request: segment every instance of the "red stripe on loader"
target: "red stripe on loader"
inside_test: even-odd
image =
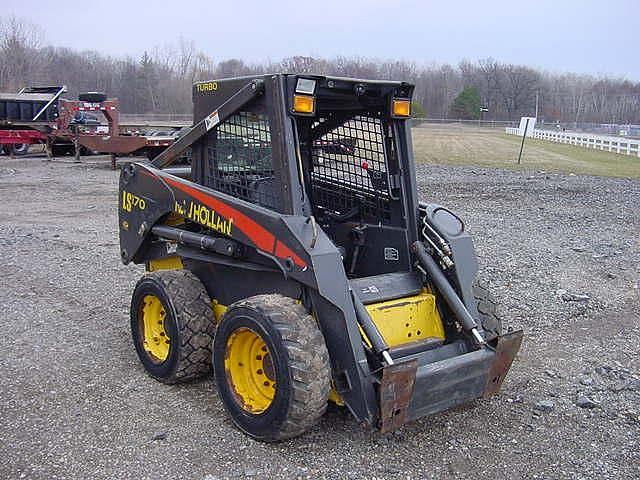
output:
[[[299,268],[304,268],[308,265],[288,247],[279,241],[276,242],[275,236],[269,231],[246,215],[225,203],[217,199],[207,195],[196,188],[186,185],[171,178],[163,176],[163,179],[169,184],[179,189],[193,197],[212,209],[222,216],[228,219],[233,218],[233,226],[243,232],[254,244],[259,249],[283,259],[290,257]]]
[[[286,258],[290,257],[294,262],[297,265],[301,268],[305,268],[307,266],[305,262],[288,247],[285,244],[278,240],[276,243],[275,251],[275,255],[280,258],[286,259]]]

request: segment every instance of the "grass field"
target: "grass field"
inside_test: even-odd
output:
[[[516,164],[521,141],[521,137],[505,134],[502,129],[493,129],[459,125],[431,125],[427,124],[413,129],[413,141],[416,162],[421,163],[491,166],[516,169],[521,168],[607,176],[640,178],[640,158],[540,140],[526,139],[521,165]]]

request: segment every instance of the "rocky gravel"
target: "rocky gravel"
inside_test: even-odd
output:
[[[128,323],[128,304],[133,286],[143,270],[119,263],[116,223],[117,175],[97,156],[80,164],[29,159],[10,160],[0,159],[0,245],[4,252],[0,294],[1,348],[0,435],[3,454],[0,479],[115,479],[177,478],[194,479],[257,478],[366,479],[463,478],[543,479],[638,478],[640,467],[640,243],[640,181],[542,172],[420,165],[417,170],[421,199],[445,204],[459,214],[473,234],[484,279],[502,303],[502,314],[508,327],[525,329],[524,345],[500,395],[413,423],[386,435],[362,429],[344,410],[332,406],[319,425],[305,436],[270,446],[252,441],[232,426],[209,379],[181,386],[166,386],[146,377],[131,345]]]

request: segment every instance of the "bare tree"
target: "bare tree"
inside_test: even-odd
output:
[[[498,77],[497,87],[505,108],[508,119],[512,120],[521,115],[533,115],[533,104],[535,100],[535,93],[538,87],[539,79],[539,74],[535,71],[527,67],[514,65],[505,65],[501,67],[501,73]]]
[[[24,79],[30,82],[39,81],[41,76],[42,57],[39,50],[42,42],[42,32],[39,27],[31,23],[12,16],[0,22],[0,83],[14,89],[19,87],[19,79]]]
[[[398,79],[415,83],[414,99],[424,106],[428,116],[446,118],[455,97],[466,87],[473,87],[479,92],[482,102],[489,109],[488,118],[513,120],[520,116],[534,114],[536,92],[542,100],[539,113],[541,120],[567,122],[640,123],[640,83],[612,78],[595,78],[587,75],[557,74],[541,72],[525,66],[500,63],[490,58],[477,61],[463,61],[458,66],[438,65],[417,66],[414,62],[399,60],[379,60],[363,57],[338,56],[330,59],[305,56],[292,56],[279,61],[250,64],[240,59],[227,59],[215,63],[211,57],[198,49],[193,41],[178,37],[177,43],[155,48],[141,58],[114,58],[98,53],[46,46],[40,28],[28,22],[10,17],[0,21],[0,90],[15,90],[26,85],[42,83],[69,85],[69,95],[76,95],[81,91],[102,90],[119,99],[124,112],[188,113],[191,109],[191,86],[194,81],[279,71],[378,79]]]

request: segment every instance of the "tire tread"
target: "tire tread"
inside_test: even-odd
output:
[[[499,305],[494,295],[489,290],[485,284],[479,280],[476,280],[472,287],[474,299],[475,298],[482,328],[488,333],[489,340],[503,334],[503,321],[499,314]]]
[[[280,427],[267,441],[279,441],[300,435],[315,425],[326,411],[331,382],[331,370],[329,356],[323,336],[313,316],[308,313],[304,307],[294,299],[277,294],[269,294],[255,296],[235,303],[234,306],[246,307],[257,311],[270,320],[280,334],[287,353],[289,369],[291,376],[291,388],[293,395],[285,420]]]
[[[161,270],[144,275],[143,279],[152,276],[162,285],[171,301],[175,312],[175,318],[179,332],[180,343],[179,358],[175,369],[167,378],[157,378],[164,383],[171,384],[186,382],[198,378],[211,372],[212,367],[211,363],[212,341],[215,334],[215,323],[210,299],[202,283],[193,273],[187,270]]]

